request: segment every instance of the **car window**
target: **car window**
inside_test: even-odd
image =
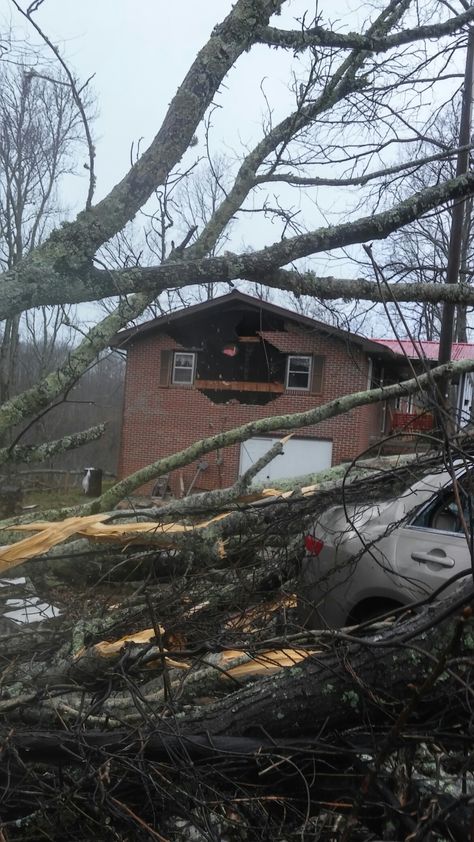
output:
[[[433,499],[415,516],[410,525],[414,527],[431,529],[455,533],[464,533],[463,519],[469,530],[472,530],[474,507],[474,474],[468,474],[458,479],[457,488],[461,508],[458,504],[458,498],[452,486],[443,490]]]

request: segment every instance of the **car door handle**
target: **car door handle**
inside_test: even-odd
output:
[[[411,558],[416,561],[424,563],[434,563],[446,567],[451,568],[455,566],[455,560],[445,555],[441,555],[430,553],[419,552],[415,552],[411,554]]]

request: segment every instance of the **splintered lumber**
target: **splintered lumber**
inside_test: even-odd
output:
[[[118,662],[127,649],[136,654],[136,659],[131,658],[130,663],[140,659],[143,667],[160,670],[164,668],[184,670],[190,670],[192,665],[187,659],[177,660],[169,656],[167,648],[157,649],[155,628],[149,628],[126,636],[114,641],[101,641],[91,646],[81,648],[74,657],[71,673],[77,678],[80,673],[87,673],[88,679],[92,673],[102,676],[103,670],[109,668]],[[205,660],[205,669],[215,670],[215,683],[219,684],[229,679],[250,680],[257,676],[270,675],[281,669],[291,667],[319,651],[301,647],[293,648],[289,647],[253,653],[238,649],[230,649],[209,655]],[[146,660],[141,659],[141,654],[146,651],[147,655]],[[164,635],[165,631],[160,625],[159,633]]]
[[[39,533],[8,546],[0,547],[0,573],[3,573],[29,559],[42,554],[78,532],[79,523],[84,527],[88,524],[92,525],[106,520],[110,515],[102,513],[81,518],[76,517],[68,518],[59,522],[40,522],[16,526],[14,531],[34,531]]]
[[[127,545],[131,543],[157,543],[163,548],[172,548],[176,546],[176,539],[188,534],[205,529],[228,517],[231,513],[222,513],[208,520],[193,524],[148,522],[134,523],[117,522],[103,523],[112,516],[109,512],[95,515],[68,518],[59,522],[49,522],[41,521],[15,526],[15,531],[38,533],[11,545],[0,548],[0,573],[7,571],[29,559],[42,555],[55,546],[73,535],[77,535],[95,540],[116,541]],[[221,541],[218,546],[220,554],[224,554],[223,545]]]
[[[231,678],[248,679],[258,676],[268,675],[285,668],[291,667],[314,654],[318,650],[302,648],[287,648],[263,651],[253,656],[240,650],[227,650],[221,654],[216,665],[222,669],[221,675],[222,679]],[[228,664],[247,657],[247,660],[232,666]]]
[[[102,641],[89,648],[93,648],[101,655],[106,658],[122,651],[127,644],[146,644],[152,641],[155,637],[156,633],[154,628],[149,628],[132,634],[124,636],[114,641]],[[84,655],[87,647],[83,647],[75,654],[75,659],[78,659]],[[161,625],[157,629],[160,634],[164,634],[165,630]]]
[[[106,641],[101,642],[89,647],[84,647],[75,655],[68,671],[68,676],[80,681],[85,677],[90,681],[93,676],[102,680],[106,670],[114,667],[121,659],[126,650],[130,650],[130,665],[140,660],[143,668],[150,669],[169,669],[190,670],[191,664],[185,660],[178,661],[169,657],[166,649],[160,649],[154,642],[154,630],[150,629],[143,632],[111,643]],[[149,657],[145,660],[139,658],[145,650]],[[132,657],[134,652],[137,658]]]

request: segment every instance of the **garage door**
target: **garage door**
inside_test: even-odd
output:
[[[283,454],[275,457],[271,463],[258,472],[254,480],[255,483],[267,483],[273,480],[298,476],[319,471],[332,466],[332,442],[319,440],[290,439],[283,447]],[[270,449],[277,439],[269,437],[258,437],[242,443],[240,454],[240,474],[244,473],[257,460]]]

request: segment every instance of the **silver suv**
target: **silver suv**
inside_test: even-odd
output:
[[[340,505],[328,509],[315,524],[314,531],[305,537],[306,554],[303,563],[299,597],[299,619],[310,628],[337,628],[371,619],[396,607],[402,606],[427,596],[458,573],[471,568],[471,550],[474,495],[474,473],[458,467],[455,480],[447,470],[432,474],[408,488],[399,498],[377,504]]]

